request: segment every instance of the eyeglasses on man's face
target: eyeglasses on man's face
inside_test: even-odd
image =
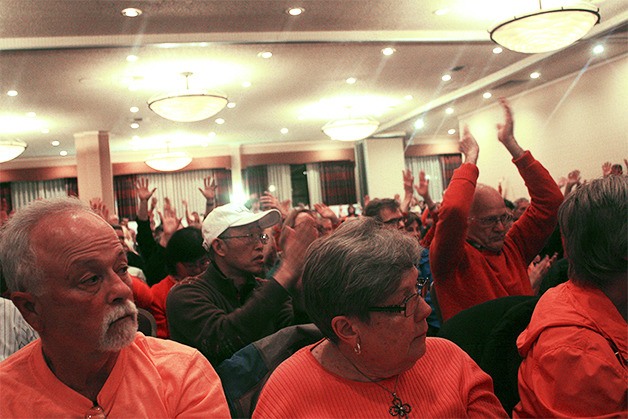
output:
[[[420,299],[425,297],[429,289],[429,279],[421,276],[417,278],[417,292],[410,295],[404,299],[401,305],[377,306],[368,307],[368,312],[380,312],[399,313],[403,313],[405,317],[410,317],[415,313],[419,305]]]
[[[505,226],[513,221],[513,218],[511,214],[503,214],[499,216],[493,216],[478,218],[473,217],[469,217],[469,220],[475,222],[481,226],[486,227],[491,227],[496,225],[501,222]]]
[[[240,235],[224,236],[219,236],[219,238],[224,240],[228,239],[232,239],[239,238],[246,239],[249,243],[253,243],[259,240],[263,244],[267,244],[270,238],[268,234],[264,233],[251,233],[247,234]]]

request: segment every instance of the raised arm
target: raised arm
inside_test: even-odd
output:
[[[199,190],[206,199],[206,205],[204,217],[205,217],[215,208],[216,204],[216,192],[217,186],[215,182],[215,178],[211,177],[212,176],[208,176],[204,178],[204,184],[203,188],[199,188]]]
[[[148,202],[151,198],[156,190],[156,188],[149,190],[149,182],[147,178],[140,178],[136,183],[136,192],[139,199],[139,202],[137,210],[137,216],[138,220],[146,221],[149,220]]]
[[[402,172],[404,192],[404,197],[400,205],[400,209],[403,214],[407,213],[410,207],[413,195],[414,176],[410,170],[404,170]]]
[[[505,98],[500,98],[499,102],[504,112],[504,123],[497,123],[497,133],[498,139],[507,149],[514,159],[517,159],[523,155],[524,151],[517,142],[514,136],[514,123],[512,110],[508,102]]]
[[[432,199],[429,190],[429,178],[422,169],[419,173],[419,183],[414,186],[416,191],[418,195],[422,197],[427,207],[430,211],[434,211],[436,208],[436,203]]]

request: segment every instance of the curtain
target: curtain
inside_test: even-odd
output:
[[[440,155],[439,160],[441,167],[442,175],[443,189],[447,189],[453,175],[454,170],[460,166],[462,162],[461,154],[453,154],[449,155]]]
[[[37,199],[48,199],[58,197],[66,197],[77,193],[77,182],[76,178],[65,178],[43,181],[19,181],[11,183],[11,198],[13,209],[18,209]]]
[[[310,207],[314,205],[314,204],[323,202],[322,192],[321,187],[321,181],[319,167],[319,163],[310,163],[306,165],[307,181],[309,196]]]
[[[339,161],[335,162],[320,162],[319,167],[323,203],[327,205],[339,205],[352,203],[356,202],[356,189],[355,180],[354,163],[346,161]]]
[[[113,177],[113,183],[117,212],[119,219],[126,218],[124,217],[134,220],[137,209],[137,202],[136,187],[137,175],[122,175]]]
[[[231,187],[231,180],[230,171],[223,169],[217,170],[205,169],[200,170],[170,173],[154,173],[138,175],[138,177],[143,177],[149,180],[149,189],[158,188],[153,196],[158,197],[157,209],[161,210],[164,198],[169,198],[173,207],[177,210],[177,216],[181,217],[185,215],[182,201],[187,201],[190,214],[195,211],[204,215],[206,202],[204,197],[198,189],[204,187],[204,177],[211,176],[215,178],[217,187],[217,206],[229,202],[229,195]]]
[[[290,165],[268,165],[267,169],[268,173],[268,185],[274,185],[276,189],[273,194],[280,202],[286,200],[292,200],[291,170]]]
[[[434,202],[442,201],[442,197],[444,189],[443,186],[442,172],[440,163],[439,156],[426,156],[422,157],[410,157],[405,159],[405,168],[411,170],[415,179],[415,183],[418,183],[419,173],[422,169],[426,175],[430,177],[429,190],[431,196]]]
[[[243,176],[246,190],[249,195],[253,194],[257,194],[259,198],[267,188],[269,183],[268,176],[268,170],[266,165],[261,165],[259,166],[254,166],[248,167],[243,170]]]
[[[11,183],[9,182],[4,182],[0,183],[0,201],[5,202],[6,202],[6,210],[7,214],[10,214],[13,208],[11,192]]]

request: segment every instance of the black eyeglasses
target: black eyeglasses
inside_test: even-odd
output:
[[[403,313],[405,317],[409,317],[413,315],[418,307],[420,298],[419,297],[423,298],[427,293],[429,287],[427,286],[429,281],[428,278],[422,277],[417,278],[417,292],[410,295],[404,299],[401,305],[379,306],[368,307],[368,312],[378,312]]]
[[[251,233],[243,235],[225,236],[219,236],[220,239],[227,239],[242,238],[246,239],[250,242],[254,242],[258,240],[263,244],[267,244],[270,238],[268,234],[264,233]]]
[[[482,226],[486,227],[490,227],[495,225],[500,222],[504,225],[508,224],[513,221],[512,215],[508,214],[504,214],[500,216],[495,216],[485,217],[481,218],[469,217],[469,220],[476,222]]]

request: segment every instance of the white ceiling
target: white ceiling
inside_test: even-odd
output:
[[[2,168],[31,166],[59,156],[59,150],[67,150],[69,160],[75,153],[73,134],[86,131],[110,131],[113,161],[133,161],[165,148],[164,140],[171,141],[171,148],[185,147],[196,156],[211,155],[217,146],[280,143],[287,148],[331,142],[320,130],[325,123],[350,112],[372,114],[382,123],[376,135],[399,133],[416,143],[449,137],[446,130],[457,127],[457,116],[487,104],[481,93],[489,90],[496,96],[510,96],[627,53],[628,2],[624,0],[593,1],[600,9],[602,20],[583,41],[557,53],[528,55],[506,51],[495,55],[487,31],[494,23],[522,11],[517,8],[538,6],[537,0],[275,0],[0,0],[0,137],[24,139],[29,145],[25,153]],[[190,86],[222,90],[236,105],[203,122],[177,123],[163,119],[149,110],[146,101],[154,95],[186,86],[181,72],[191,71]],[[124,18],[119,11],[130,6],[144,10],[140,18]],[[304,13],[294,18],[284,11],[291,6],[304,7]],[[590,49],[599,42],[605,45],[605,53],[594,56]],[[416,131],[412,124],[422,116],[426,128]],[[394,47],[397,51],[388,58],[381,53],[383,47]],[[273,52],[270,60],[257,57],[261,51]],[[447,7],[448,13],[439,17],[433,11]],[[535,70],[542,76],[534,81],[528,75]],[[444,83],[440,76],[450,73],[453,80]],[[443,112],[449,105],[455,109],[451,116]],[[7,90],[17,90],[17,97],[6,96]],[[354,85],[345,83],[350,76],[358,79]],[[137,55],[138,61],[128,62],[126,56]],[[223,126],[215,123],[216,117],[225,119]],[[139,106],[139,113],[130,113],[130,107]],[[50,146],[52,139],[62,143],[57,147]],[[138,118],[139,129],[129,127]],[[35,111],[36,118],[25,115]]]

